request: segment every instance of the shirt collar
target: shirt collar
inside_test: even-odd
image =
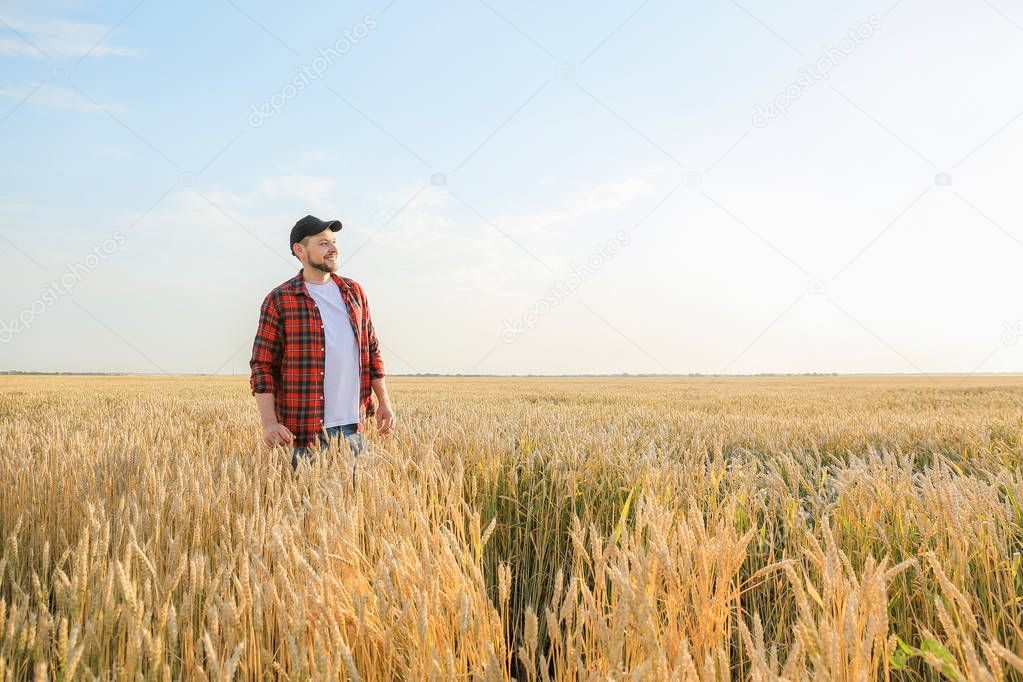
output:
[[[297,275],[288,282],[293,291],[297,295],[302,295],[309,296],[305,286],[303,274],[304,269],[300,269]],[[330,273],[331,279],[336,283],[343,293],[348,293],[347,288],[342,278],[335,273]]]

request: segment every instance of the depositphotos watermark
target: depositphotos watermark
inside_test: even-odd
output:
[[[1001,336],[1002,343],[1006,345],[1015,345],[1023,336],[1023,318],[1015,321],[1004,321]]]
[[[512,320],[504,319],[504,328],[501,333],[501,340],[509,344],[522,334],[535,329],[537,321],[579,288],[586,278],[599,270],[631,243],[631,238],[620,229],[612,238],[601,244],[580,264],[572,261],[571,270],[564,278],[548,283],[547,292],[542,298],[536,300],[526,312]]]
[[[267,100],[259,104],[250,104],[251,112],[248,118],[249,125],[254,128],[260,128],[267,119],[281,114],[285,105],[310,85],[313,80],[321,79],[329,68],[351,50],[353,46],[368,35],[378,24],[373,15],[365,15],[362,21],[351,28],[346,28],[342,36],[333,45],[326,48],[320,45],[317,49],[318,55],[309,62],[296,69],[297,75],[283,86]]]
[[[0,344],[7,344],[19,333],[30,330],[36,319],[63,296],[71,294],[75,286],[95,270],[111,255],[120,249],[127,242],[126,238],[119,230],[115,230],[112,235],[93,247],[92,252],[88,254],[79,262],[65,262],[66,271],[57,279],[51,280],[40,295],[9,321],[0,320]]]
[[[830,79],[831,71],[854,52],[856,48],[882,28],[881,20],[874,14],[857,27],[848,29],[847,36],[839,41],[838,46],[821,47],[822,55],[814,62],[800,68],[798,77],[765,105],[756,104],[752,120],[753,125],[758,128],[766,127],[772,120],[786,115],[793,102],[814,87],[818,81]]]

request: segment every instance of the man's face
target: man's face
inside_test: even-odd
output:
[[[295,246],[295,253],[303,263],[327,273],[337,272],[339,254],[336,244],[336,233],[328,228],[318,234],[309,236]]]

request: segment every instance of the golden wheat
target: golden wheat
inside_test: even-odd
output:
[[[1023,377],[496,379],[391,378],[391,390],[402,424],[392,437],[369,430],[353,491],[350,453],[336,450],[293,473],[288,452],[261,447],[256,412],[244,378],[0,377],[0,679],[206,679],[761,680],[1023,679]]]

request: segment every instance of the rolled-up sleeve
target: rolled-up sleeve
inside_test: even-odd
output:
[[[267,296],[260,308],[260,316],[250,361],[250,383],[252,394],[263,393],[275,393],[275,378],[279,373],[282,355],[282,343],[281,322],[276,305],[271,296]]]

